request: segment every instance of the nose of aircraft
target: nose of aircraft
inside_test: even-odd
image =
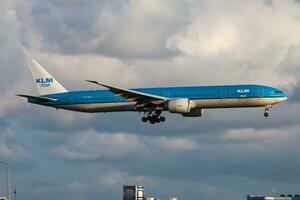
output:
[[[283,100],[281,101],[287,101],[288,99],[288,95],[286,93],[282,92],[283,96]]]
[[[279,97],[278,101],[281,102],[287,101],[288,99],[288,95],[282,91],[277,89],[276,90],[275,88],[274,93],[277,97]]]
[[[285,98],[284,96],[286,102],[287,99],[288,101],[288,95],[285,94]]]

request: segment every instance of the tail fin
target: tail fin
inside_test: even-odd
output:
[[[29,61],[29,66],[36,85],[39,91],[40,95],[43,95],[57,93],[63,93],[68,91],[59,83],[59,82],[55,80],[55,78],[48,73],[35,59],[33,59]]]

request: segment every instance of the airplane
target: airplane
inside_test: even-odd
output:
[[[85,81],[107,88],[106,90],[95,90],[73,91],[68,91],[35,60],[31,58],[29,65],[34,80],[40,94],[39,96],[20,94],[16,96],[25,97],[29,103],[61,109],[89,113],[108,112],[134,111],[143,113],[142,122],[149,122],[153,124],[166,121],[165,117],[160,114],[165,111],[180,114],[184,117],[202,117],[204,109],[227,108],[262,107],[265,109],[264,116],[269,117],[269,109],[274,105],[285,101],[289,98],[284,92],[276,88],[262,85],[230,85],[208,86],[172,87],[146,88],[142,88],[128,89],[105,84],[92,80]]]

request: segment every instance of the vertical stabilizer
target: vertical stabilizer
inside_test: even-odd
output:
[[[59,83],[59,82],[55,80],[55,78],[48,73],[35,59],[31,59],[29,62],[29,66],[36,85],[39,91],[40,95],[52,94],[57,93],[63,93],[68,91]]]

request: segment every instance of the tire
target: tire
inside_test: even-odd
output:
[[[142,117],[142,121],[145,122],[149,121],[148,120],[148,118],[146,117]]]
[[[268,113],[264,113],[264,117],[268,117],[270,115]]]
[[[160,123],[161,122],[160,118],[156,117],[155,120],[156,123]]]
[[[167,121],[166,120],[166,118],[164,117],[160,117],[160,121],[163,122]]]

